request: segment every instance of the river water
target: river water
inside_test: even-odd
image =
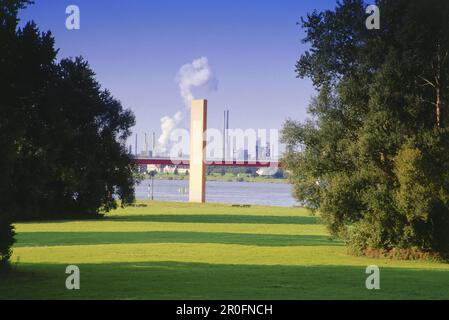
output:
[[[238,182],[208,181],[206,188],[206,201],[213,203],[245,204],[258,205],[285,206],[293,206],[298,204],[292,196],[292,185],[285,183],[270,183]],[[188,201],[188,180],[155,180],[153,192],[154,200],[169,201]],[[149,199],[151,194],[151,180],[144,180],[138,185],[136,185],[136,198],[139,200]],[[185,194],[179,191],[184,188]]]

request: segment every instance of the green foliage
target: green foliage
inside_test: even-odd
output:
[[[236,176],[239,174],[249,174],[254,175],[257,170],[257,168],[248,168],[235,166],[235,167],[229,166],[231,167],[218,166],[214,166],[212,167],[208,167],[207,170],[207,174],[210,175],[214,174],[218,174],[224,177],[227,173]]]
[[[57,51],[54,46],[54,38],[50,32],[40,32],[35,23],[28,23],[21,29],[18,25],[18,11],[31,2],[18,0],[0,0],[0,97],[0,177],[0,217],[8,216],[11,221],[57,217],[95,215],[117,207],[116,195],[124,205],[134,200],[134,190],[133,163],[125,148],[125,142],[134,123],[134,115],[126,109],[108,91],[101,88],[87,62],[81,58],[56,60]],[[2,220],[5,239],[12,236],[5,221],[10,220]],[[8,251],[0,251],[7,258]]]
[[[0,215],[0,269],[5,266],[10,257],[12,253],[11,248],[15,241],[14,238],[15,233],[14,228],[11,224],[9,219],[2,215]]]
[[[376,2],[381,11],[381,30],[366,30],[364,23],[366,18],[364,1],[348,0],[338,4],[335,10],[309,14],[301,23],[307,32],[304,42],[310,44],[311,49],[301,56],[297,64],[298,76],[311,78],[318,92],[309,107],[311,119],[303,123],[288,119],[284,125],[283,140],[288,146],[283,163],[291,173],[290,179],[294,186],[295,196],[313,210],[319,210],[332,235],[345,238],[353,252],[364,253],[371,249],[389,251],[395,248],[416,248],[425,252],[449,253],[449,146],[448,142],[449,118],[449,38],[447,33],[449,17],[449,3],[442,1],[425,1],[385,0]]]
[[[449,130],[437,129],[421,137],[415,141],[409,141],[402,147],[398,154],[395,165],[395,171],[398,178],[399,187],[395,195],[395,199],[399,210],[406,218],[408,223],[404,228],[404,242],[429,250],[434,249],[441,252],[449,252],[449,181],[448,177],[449,157],[447,150],[449,150]]]

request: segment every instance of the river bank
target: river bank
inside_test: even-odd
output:
[[[248,174],[236,174],[227,173],[223,175],[215,173],[213,173],[206,176],[207,181],[233,182],[243,182],[266,183],[277,183],[288,184],[288,178],[279,178],[259,176],[255,176]],[[154,176],[154,180],[166,180],[170,181],[175,180],[188,180],[189,178],[188,174],[159,173]],[[150,175],[143,175],[143,179],[150,179]]]

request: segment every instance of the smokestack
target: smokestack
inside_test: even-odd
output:
[[[225,151],[226,153],[226,110],[224,110],[223,125],[223,136],[222,147],[223,151],[222,155],[223,161],[224,163],[226,159]]]
[[[256,144],[255,148],[256,156],[256,161],[260,160],[259,159],[259,139],[257,135],[256,136]]]
[[[228,155],[229,155],[231,150],[230,149],[229,132],[229,110],[226,110],[226,150]]]
[[[155,140],[156,140],[155,136],[155,132],[153,132],[152,135],[152,155],[154,158],[155,154]]]
[[[147,134],[145,131],[145,156],[148,156],[148,145]]]
[[[135,156],[139,155],[138,154],[137,148],[138,140],[138,136],[136,132],[135,139]]]

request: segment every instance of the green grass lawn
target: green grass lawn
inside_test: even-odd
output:
[[[247,208],[213,204],[200,205],[184,203],[146,202],[147,207],[131,207],[114,211],[103,220],[73,221],[56,221],[16,224],[17,239],[12,259],[14,270],[0,275],[0,299],[27,298],[32,299],[286,299],[449,299],[449,264],[419,261],[400,261],[349,256],[342,242],[329,239],[325,227],[305,210],[300,208],[252,207]],[[65,267],[70,264],[79,265],[81,272],[81,290],[70,291],[65,288]],[[379,266],[381,271],[381,290],[367,290],[365,286],[365,267],[373,264]]]

